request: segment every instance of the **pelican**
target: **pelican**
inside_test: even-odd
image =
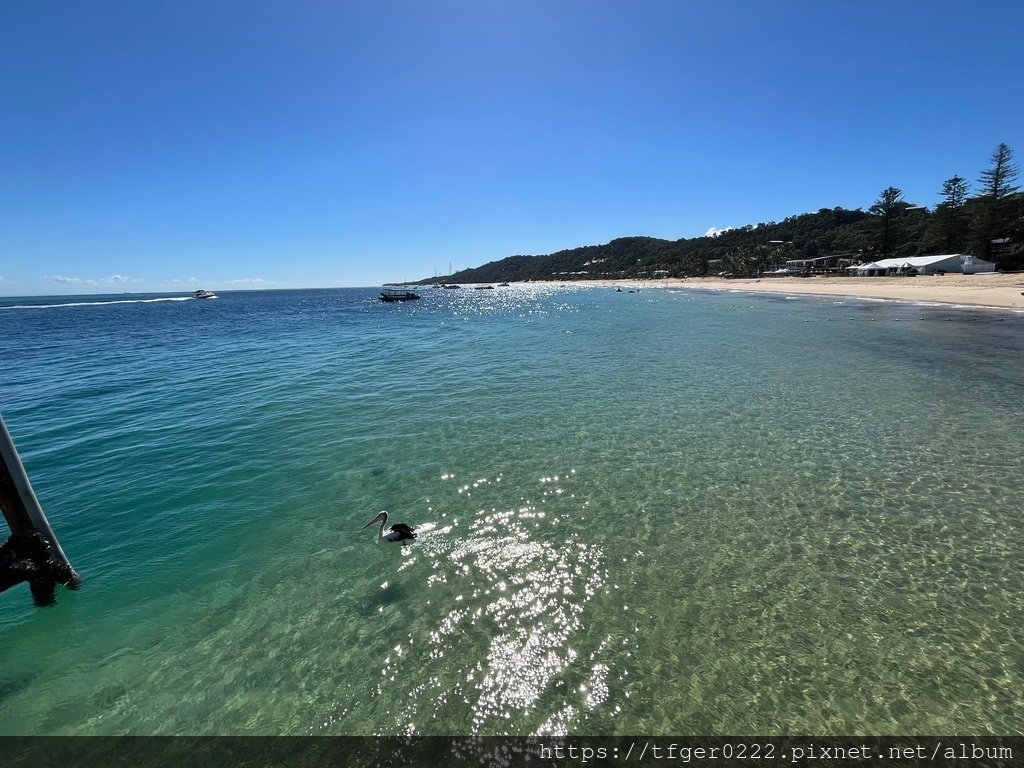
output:
[[[397,542],[415,539],[417,535],[412,527],[404,523],[396,523],[386,530],[388,515],[387,511],[381,511],[363,527],[364,529],[379,522],[380,526],[378,534],[378,539],[383,541],[392,542]]]

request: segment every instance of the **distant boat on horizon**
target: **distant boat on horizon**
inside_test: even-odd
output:
[[[214,299],[218,298],[216,294],[210,291],[202,289],[197,289],[193,294],[193,298],[198,299]]]

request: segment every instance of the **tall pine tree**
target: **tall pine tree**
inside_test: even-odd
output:
[[[943,183],[941,194],[943,199],[936,210],[937,217],[941,223],[942,239],[942,248],[944,253],[958,253],[966,238],[967,221],[964,209],[969,191],[969,182],[962,177],[955,175]]]
[[[977,200],[979,210],[975,221],[974,234],[975,246],[985,259],[991,259],[994,252],[993,241],[1008,235],[1011,224],[1007,199],[1020,188],[1013,185],[1019,174],[1018,168],[1013,161],[1013,152],[1007,144],[1001,143],[990,157],[991,167],[982,172],[979,182],[981,189]]]
[[[898,188],[890,186],[884,190],[868,211],[880,217],[879,245],[882,259],[889,258],[893,237],[894,216],[907,205],[902,200],[903,191]]]

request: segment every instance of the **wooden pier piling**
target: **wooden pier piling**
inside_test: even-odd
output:
[[[28,581],[36,603],[42,605],[53,604],[56,584],[60,584],[73,589],[80,585],[81,578],[69,561],[44,514],[4,421],[0,415],[0,508],[12,534],[8,541],[0,546],[0,592],[23,581]]]

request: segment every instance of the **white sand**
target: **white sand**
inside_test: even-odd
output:
[[[915,302],[922,301],[949,304],[1024,309],[1024,273],[990,273],[975,275],[949,274],[940,276],[894,277],[851,277],[847,276],[799,278],[795,277],[748,279],[699,278],[652,280],[601,280],[581,281],[586,285],[629,288],[668,288],[747,291],[795,294],[810,294],[883,299]]]

